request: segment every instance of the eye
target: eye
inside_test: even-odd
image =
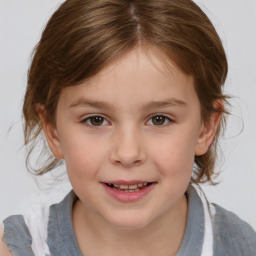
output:
[[[153,116],[149,119],[153,121],[150,122],[149,120],[150,124],[150,125],[159,126],[164,126],[169,124],[167,123],[173,122],[169,117],[162,115],[157,115]]]
[[[94,116],[90,116],[82,120],[81,123],[85,123],[91,126],[101,126],[105,125],[109,123],[105,118],[101,116],[96,115]]]

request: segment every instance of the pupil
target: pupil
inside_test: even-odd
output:
[[[164,124],[165,118],[166,117],[160,116],[155,116],[157,117],[153,117],[153,123],[156,125],[160,125]]]
[[[102,124],[103,122],[103,118],[98,116],[94,117],[91,118],[91,123],[96,126],[98,126]]]

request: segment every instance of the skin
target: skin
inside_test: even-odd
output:
[[[10,256],[12,255],[7,246],[2,240],[4,233],[3,235],[3,230],[0,229],[0,255],[3,256]]]
[[[175,255],[179,248],[185,231],[187,212],[187,203],[185,192],[188,186],[193,168],[194,156],[206,153],[214,137],[220,118],[220,114],[213,114],[207,123],[203,123],[200,114],[200,103],[194,89],[194,81],[192,76],[185,74],[172,62],[168,60],[168,67],[164,65],[159,52],[153,48],[144,49],[137,47],[109,65],[93,78],[78,85],[63,89],[58,102],[56,118],[56,126],[46,122],[42,110],[41,115],[45,134],[52,152],[56,158],[65,159],[68,175],[74,190],[79,199],[73,207],[73,224],[78,243],[83,255]],[[107,194],[101,182],[113,181],[114,180],[143,180],[156,182],[155,187],[143,198],[135,202],[124,203],[113,198]],[[100,107],[88,105],[88,101],[104,102],[111,106]],[[92,115],[102,116],[95,127],[95,119],[88,117]],[[157,102],[170,102],[162,106],[152,105],[152,101]],[[155,119],[152,115],[160,117],[160,122]]]

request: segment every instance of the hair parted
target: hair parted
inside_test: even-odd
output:
[[[28,74],[28,82],[23,107],[25,144],[30,147],[27,159],[28,164],[31,152],[35,149],[36,141],[42,131],[42,125],[36,105],[40,104],[44,106],[47,121],[55,123],[55,114],[58,101],[62,89],[68,86],[74,86],[97,74],[109,63],[132,49],[139,44],[152,46],[158,48],[165,56],[175,62],[180,69],[187,74],[194,75],[195,87],[201,106],[202,121],[206,122],[212,112],[226,113],[224,106],[227,98],[222,92],[226,77],[228,68],[226,56],[222,43],[211,22],[202,10],[192,0],[73,0],[66,0],[57,10],[50,19],[43,32],[40,40],[35,48],[31,65]],[[201,156],[195,156],[195,170],[191,181],[197,183],[210,182],[214,184],[213,178],[215,174],[214,167],[216,156],[218,139],[221,129],[224,124],[224,116],[218,129],[214,140],[207,153]],[[41,175],[53,169],[61,163],[50,154],[42,167],[34,169],[34,173]],[[224,104],[216,104],[217,100]]]

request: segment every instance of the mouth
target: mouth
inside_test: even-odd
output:
[[[140,191],[149,186],[152,185],[153,182],[145,182],[141,183],[138,183],[129,185],[125,184],[117,184],[109,183],[105,183],[106,185],[107,186],[115,190],[122,192],[136,192]]]
[[[116,199],[123,202],[131,202],[139,200],[143,198],[151,192],[154,188],[157,183],[157,182],[134,181],[114,181],[112,182],[102,182],[103,187],[104,186],[106,193],[115,199]]]

